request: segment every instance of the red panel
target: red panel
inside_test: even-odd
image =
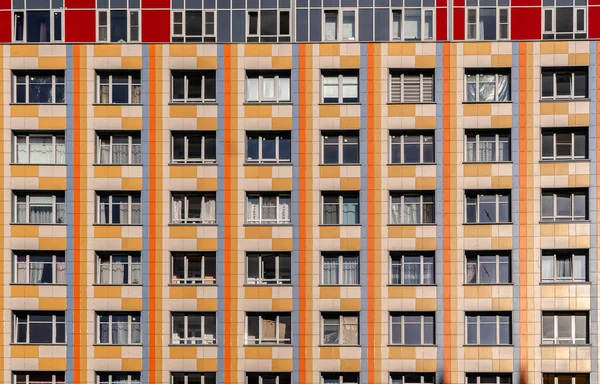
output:
[[[447,0],[436,0],[436,6],[439,7],[446,7],[447,5]]]
[[[465,4],[465,0],[455,0],[454,3],[454,7],[464,6]]]
[[[2,43],[11,42],[12,40],[11,14],[11,11],[0,11],[0,42]]]
[[[518,0],[518,2],[513,2],[513,8],[516,6],[520,7],[525,6],[532,6],[534,7],[543,5],[541,0]]]
[[[171,5],[170,4],[170,0],[142,0],[142,8],[165,8],[169,9]]]
[[[436,40],[441,41],[448,40],[447,35],[447,8],[436,8]]]
[[[65,38],[66,42],[96,42],[96,23],[95,18],[96,14],[95,10],[71,10],[67,9],[65,12]]]
[[[11,4],[11,0],[0,0],[0,10],[11,10],[12,8]]]
[[[464,40],[465,28],[465,8],[455,8],[454,11],[454,25],[453,23],[454,29],[454,40]]]
[[[80,9],[94,8],[95,10],[96,4],[96,0],[65,0],[65,8]]]
[[[537,40],[541,39],[541,31],[542,15],[541,8],[514,8],[513,6],[511,16],[511,36],[512,40]]]
[[[588,7],[588,20],[590,21],[595,20],[595,22],[588,22],[588,38],[593,39],[600,38],[600,22],[598,22],[600,19],[600,7]]]
[[[600,5],[600,0],[588,0],[588,5]]]
[[[142,9],[142,42],[170,42],[170,10],[146,10]]]

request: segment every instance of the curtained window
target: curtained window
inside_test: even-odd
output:
[[[130,194],[123,194],[102,192],[97,195],[97,224],[133,225],[141,225],[141,194],[133,192]]]
[[[246,223],[251,224],[269,224],[273,225],[290,223],[291,219],[291,215],[290,211],[291,207],[291,195],[288,193],[275,194],[267,193],[249,193],[247,196]]]
[[[588,252],[585,250],[542,250],[541,274],[542,282],[583,282],[588,281]]]
[[[542,344],[567,345],[586,344],[589,342],[588,337],[589,333],[588,324],[588,312],[542,312]]]
[[[266,72],[248,71],[246,75],[246,102],[254,103],[258,103],[262,102],[266,103],[291,102],[291,73],[288,71],[270,71]]]
[[[433,285],[435,280],[434,271],[434,255],[431,253],[425,253],[421,254],[408,252],[404,253],[392,252],[390,255],[390,284],[397,285]]]
[[[65,206],[64,193],[50,194],[37,194],[15,193],[13,200],[14,204],[13,219],[13,223],[24,224],[65,224]]]
[[[15,252],[14,257],[14,265],[13,282],[17,284],[66,284],[66,269],[64,252],[58,253],[53,253],[40,251],[38,252]]]
[[[502,102],[511,100],[510,89],[510,74],[509,70],[502,70],[501,72],[493,71],[481,71],[468,69],[465,74],[466,78],[466,89],[465,93],[466,101],[473,102]]]
[[[96,275],[98,284],[115,285],[138,285],[142,283],[142,275],[141,258],[139,253],[126,254],[108,253],[97,253],[97,268]]]
[[[172,197],[172,223],[181,224],[216,224],[216,194],[212,193],[201,193],[203,194],[194,193],[184,194],[174,193]]]
[[[100,164],[141,164],[141,137],[139,133],[131,134],[109,134],[99,133],[97,137],[97,162]]]
[[[427,193],[425,194],[392,194],[390,197],[391,201],[390,206],[390,224],[404,224],[408,225],[429,224],[435,224],[434,205],[434,197],[433,193]]]
[[[115,313],[113,314],[98,314],[97,319],[97,343],[100,344],[120,345],[141,344],[141,323],[139,313],[134,313],[130,314],[126,313]]]
[[[359,285],[360,273],[359,258],[358,253],[354,252],[340,255],[327,252],[322,254],[322,285]]]
[[[65,317],[64,312],[31,311],[29,312],[14,312],[13,317],[13,342],[20,344],[64,344],[66,339]]]
[[[344,314],[346,315],[331,314],[323,313],[322,319],[323,344],[330,345],[359,345],[359,317],[354,314]]]
[[[113,70],[115,71],[97,71],[97,103],[102,104],[141,104],[141,71]]]
[[[470,162],[505,162],[510,161],[510,132],[502,133],[490,133],[466,132],[466,148],[465,161]]]

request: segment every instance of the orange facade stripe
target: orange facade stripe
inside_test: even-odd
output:
[[[307,382],[307,350],[308,346],[307,339],[308,336],[306,326],[308,317],[306,305],[307,295],[306,273],[307,269],[306,258],[307,249],[306,251],[307,231],[306,224],[307,218],[306,214],[307,192],[306,178],[307,166],[306,139],[306,82],[306,44],[299,44],[299,67],[298,98],[299,102],[298,115],[299,163],[299,266],[300,269],[299,274],[299,380],[302,384]]]

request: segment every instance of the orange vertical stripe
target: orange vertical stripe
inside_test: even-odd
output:
[[[298,87],[299,93],[298,122],[299,158],[298,170],[299,174],[299,284],[299,379],[301,383],[307,383],[307,367],[306,363],[307,355],[307,334],[306,325],[308,317],[306,306],[307,294],[306,273],[307,269],[306,260],[306,238],[307,234],[306,223],[306,211],[305,207],[307,191],[306,190],[306,164],[307,160],[306,147],[306,54],[306,44],[299,44],[299,80]]]

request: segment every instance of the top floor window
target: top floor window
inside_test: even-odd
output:
[[[259,10],[248,10],[247,42],[290,42],[290,12],[287,10],[263,9]]]
[[[548,67],[542,68],[541,99],[567,99],[588,98],[588,67],[569,67],[563,68]]]
[[[98,16],[97,14],[98,38],[98,42],[117,42],[121,43],[128,42],[140,42],[140,22],[141,20],[139,6],[139,0],[129,0],[127,5],[127,1],[122,1],[119,7],[107,7],[108,2],[104,2],[104,6],[101,5],[102,1],[98,1]]]
[[[434,40],[434,8],[405,8],[401,9],[392,9],[392,23],[391,27],[392,31],[392,40],[416,41],[425,40]]]
[[[141,71],[137,70],[129,71],[115,70],[113,71],[97,71],[97,97],[96,99],[99,104],[141,104]]]
[[[61,42],[63,38],[62,1],[58,1],[59,5],[58,8],[53,0],[53,7],[48,0],[40,8],[40,3],[33,0],[23,0],[20,8],[18,2],[14,2],[14,9],[13,16],[14,20],[13,27],[13,40],[16,42],[37,43],[48,42]]]
[[[324,41],[351,41],[356,40],[356,29],[357,11],[344,9],[345,10],[328,10],[324,11]]]
[[[466,32],[467,40],[500,40],[509,38],[509,8],[505,7],[495,8],[497,7],[475,7],[466,9],[467,15]]]
[[[500,70],[467,69],[465,72],[466,79],[465,100],[469,102],[497,102],[510,101],[510,71]]]
[[[65,103],[65,75],[64,71],[48,71],[44,70],[22,71],[13,71],[12,94],[12,102],[20,104],[54,104]]]
[[[543,39],[585,39],[587,36],[587,21],[586,6],[576,7],[572,7],[572,1],[570,6],[552,6],[543,8]]]
[[[323,103],[331,103],[335,104],[340,103],[359,103],[359,75],[358,71],[349,70],[337,71],[331,71],[327,70],[322,72],[322,91]]]
[[[216,11],[210,10],[173,10],[172,17],[172,42],[216,42]]]

